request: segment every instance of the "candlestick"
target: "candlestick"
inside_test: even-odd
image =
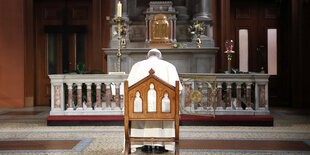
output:
[[[232,54],[235,53],[232,49],[233,49],[234,42],[232,41],[234,40],[226,40],[225,42],[225,46],[226,50],[227,51],[223,52],[227,54],[227,64],[228,62],[227,67],[227,69],[230,74],[232,72],[231,63],[232,58]]]
[[[117,7],[117,17],[122,17],[122,4],[119,0]]]

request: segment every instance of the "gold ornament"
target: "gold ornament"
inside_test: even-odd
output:
[[[193,102],[198,103],[201,101],[203,96],[201,92],[197,90],[195,90],[190,93],[190,97]]]

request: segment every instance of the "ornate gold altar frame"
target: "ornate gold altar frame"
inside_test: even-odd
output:
[[[208,81],[210,80],[201,80],[198,82],[204,83],[207,85],[207,89],[211,89],[212,94],[208,97],[211,97],[211,104],[205,109],[204,110],[206,111],[199,111],[199,112],[191,110],[192,108],[189,110],[186,109],[182,103],[181,106],[180,111],[182,112],[186,112],[187,114],[201,116],[211,116],[215,117],[216,102],[217,90],[216,76],[200,75],[185,75],[180,74],[179,77],[181,78],[185,78],[185,80],[182,80],[182,84],[184,84],[186,82],[196,82],[194,81],[190,81],[190,79],[211,79],[214,81],[212,82]],[[204,107],[203,102],[202,104],[202,99],[204,96],[201,89],[198,88],[191,91],[190,94],[191,104],[197,103],[199,106]],[[206,104],[208,105],[208,100]]]

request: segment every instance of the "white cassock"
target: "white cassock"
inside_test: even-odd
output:
[[[155,75],[161,79],[165,81],[171,85],[175,86],[175,81],[180,81],[177,71],[174,65],[166,61],[162,60],[155,56],[151,56],[150,58],[136,63],[133,66],[128,77],[128,85],[130,86],[134,84],[149,75],[149,70],[152,69],[155,71]],[[133,121],[131,129],[131,137],[175,137],[174,121]],[[143,143],[132,143],[132,151],[135,151],[136,147],[139,147],[143,145]],[[166,150],[174,150],[174,146],[170,143],[165,143]],[[162,145],[162,143],[157,143],[145,142],[144,145],[152,145],[150,144],[158,145]],[[182,86],[180,82],[179,90],[182,90]]]

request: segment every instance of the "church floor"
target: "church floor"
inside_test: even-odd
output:
[[[123,126],[47,126],[46,118],[49,114],[49,107],[36,107],[34,108],[0,108],[0,154],[36,154],[40,155],[51,154],[70,154],[68,155],[85,154],[89,155],[96,154],[105,154],[110,155],[117,154],[121,154],[123,141]],[[184,155],[201,154],[310,154],[310,111],[306,109],[271,108],[271,114],[274,118],[274,127],[222,126],[180,126],[180,154]],[[140,151],[133,154],[145,154]],[[168,155],[173,153],[164,153]]]

